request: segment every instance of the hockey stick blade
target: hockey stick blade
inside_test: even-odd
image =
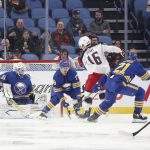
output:
[[[119,131],[119,134],[126,136],[130,136],[134,137],[135,136],[139,133],[146,127],[150,124],[150,121],[145,124],[145,125],[135,132],[131,133],[124,131]]]
[[[141,128],[135,132],[132,133],[133,136],[135,136],[139,133],[146,127],[150,124],[150,121],[148,122]]]

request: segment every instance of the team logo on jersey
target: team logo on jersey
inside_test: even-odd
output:
[[[66,83],[62,85],[63,91],[70,91],[71,89],[71,83]]]
[[[26,93],[26,87],[25,83],[21,82],[17,82],[14,87],[14,91],[17,93],[15,94],[22,95]]]

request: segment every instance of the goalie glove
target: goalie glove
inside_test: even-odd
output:
[[[34,93],[30,93],[29,97],[34,105],[35,102],[35,94]]]

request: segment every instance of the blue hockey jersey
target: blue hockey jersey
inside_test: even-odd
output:
[[[11,88],[13,95],[14,98],[27,97],[29,97],[29,94],[32,92],[33,88],[32,90],[32,85],[29,75],[26,74],[20,77],[15,71],[10,71],[12,72],[7,72],[1,75],[0,76],[0,82],[2,83],[6,83],[11,84]]]
[[[150,78],[150,76],[146,70],[144,70],[143,66],[138,62],[136,61],[129,60],[125,61],[119,64],[120,65],[113,69],[113,71],[111,73],[112,77],[114,74],[116,78],[116,80],[121,80],[129,83],[130,82],[131,82],[133,78],[137,75],[139,77],[143,80],[149,80]]]
[[[57,97],[61,99],[63,97],[63,93],[68,93],[66,92],[74,91],[75,96],[76,95],[80,94],[80,83],[77,73],[74,69],[69,69],[69,70],[66,76],[65,76],[61,73],[60,69],[56,71],[53,77],[53,86],[51,95],[54,96],[52,95],[57,95]]]

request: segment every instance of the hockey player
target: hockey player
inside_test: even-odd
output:
[[[26,69],[25,65],[21,62],[19,63],[15,63],[13,66],[13,71],[7,72],[1,75],[0,76],[0,82],[1,86],[10,85],[8,89],[8,86],[7,86],[7,90],[4,90],[4,94],[10,95],[11,92],[12,93],[12,97],[11,97],[16,103],[21,105],[30,104],[34,103],[34,94],[32,92],[32,84],[30,78],[31,77],[27,74],[25,74],[25,69]],[[6,99],[9,105],[10,104],[9,100],[11,99],[7,98]],[[7,93],[5,92],[9,92],[9,93]]]
[[[92,98],[89,97],[90,93],[92,93],[92,89],[93,87],[98,81],[101,77],[102,75],[107,74],[111,71],[110,70],[109,64],[105,56],[105,52],[109,53],[113,52],[122,54],[120,53],[122,53],[121,49],[115,46],[111,46],[100,44],[93,46],[91,46],[91,40],[86,36],[84,36],[79,39],[79,43],[78,43],[80,48],[83,52],[81,53],[83,53],[81,57],[83,65],[84,65],[88,72],[88,77],[85,84],[84,89],[85,90],[83,100],[84,98],[85,106],[85,113],[79,115],[80,118],[84,118],[89,117],[91,108],[90,109],[92,102]]]
[[[65,101],[66,99],[66,97],[64,97],[64,93],[70,96],[74,101],[74,104],[75,106],[78,101],[76,100],[80,100],[80,82],[76,71],[70,67],[70,65],[69,61],[66,61],[62,60],[59,65],[60,67],[60,69],[56,71],[53,77],[53,86],[51,92],[51,96],[50,100],[47,104],[43,109],[39,117],[40,118],[47,118],[47,116],[46,114],[55,106],[60,102],[62,102],[63,107],[67,107],[66,108],[70,105]]]
[[[150,75],[137,60],[137,56],[136,51],[135,49],[131,49],[129,52],[128,59],[125,61],[121,63],[115,68],[111,72],[109,76],[107,77],[106,88],[105,99],[95,110],[94,114],[89,117],[88,120],[88,121],[92,122],[97,120],[100,115],[105,114],[105,113],[115,102],[117,94],[122,94],[130,96],[135,96],[135,106],[133,116],[133,123],[138,122],[145,122],[147,121],[147,117],[141,114],[143,105],[144,97],[145,93],[144,89],[136,85],[131,83],[132,79],[137,75],[139,77],[143,80],[150,80]],[[101,86],[100,83],[99,86]],[[96,92],[96,87],[95,90]]]

